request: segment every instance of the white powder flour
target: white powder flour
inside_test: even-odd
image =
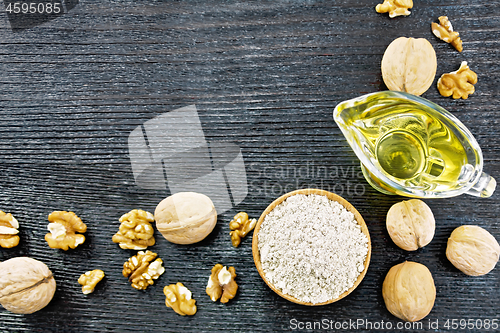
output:
[[[315,304],[325,302],[338,297],[354,285],[359,275],[364,269],[364,264],[368,251],[368,239],[355,219],[354,215],[337,202],[330,200],[325,196],[313,194],[308,195],[298,194],[290,197],[274,208],[265,218],[260,227],[258,234],[258,246],[263,270],[267,280],[284,293],[292,296],[301,301]]]

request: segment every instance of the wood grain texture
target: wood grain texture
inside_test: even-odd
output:
[[[479,77],[475,93],[466,101],[440,97],[435,84],[422,96],[444,106],[467,125],[483,149],[485,171],[500,178],[500,123],[498,99],[500,92],[500,1],[452,0],[438,4],[434,1],[416,1],[410,17],[391,19],[374,11],[377,1],[317,0],[233,1],[146,1],[116,0],[103,2],[80,2],[73,10],[57,19],[18,33],[11,32],[5,11],[0,12],[0,210],[13,213],[20,223],[21,244],[12,250],[0,249],[0,260],[25,255],[42,260],[52,269],[59,287],[50,306],[31,316],[15,315],[0,309],[0,332],[274,332],[291,330],[290,321],[343,321],[399,322],[385,308],[381,293],[381,284],[389,268],[407,259],[423,263],[430,269],[436,282],[437,298],[433,311],[421,323],[439,320],[441,333],[446,319],[499,319],[500,268],[483,277],[467,277],[456,269],[445,258],[446,240],[453,229],[463,224],[480,224],[500,240],[500,191],[488,200],[467,196],[427,201],[436,216],[436,236],[427,247],[411,253],[395,247],[385,230],[385,215],[391,205],[403,198],[376,193],[363,179],[357,159],[332,119],[333,108],[342,100],[385,89],[380,72],[381,57],[389,42],[400,36],[427,38],[436,50],[438,62],[437,76],[457,69],[464,59]],[[193,246],[179,246],[168,242],[156,231],[157,244],[152,249],[164,260],[167,271],[155,284],[142,293],[133,289],[121,274],[122,264],[135,252],[122,250],[110,240],[119,226],[118,217],[136,207],[154,212],[155,205],[170,193],[166,190],[144,190],[135,185],[128,155],[127,138],[133,129],[159,114],[195,103],[208,141],[234,142],[243,149],[250,192],[242,204],[218,216],[218,224],[209,238]],[[274,199],[288,191],[305,187],[316,187],[339,194],[354,205],[367,223],[372,241],[372,261],[363,282],[351,295],[333,304],[313,308],[296,305],[279,297],[263,283],[253,263],[250,234],[236,250],[230,243],[228,222],[241,209],[256,218]],[[87,242],[75,250],[66,252],[49,249],[44,240],[48,214],[54,210],[72,210],[88,224]],[[205,293],[206,282],[214,263],[235,266],[240,288],[237,297],[227,304],[213,303]],[[164,305],[163,286],[181,281],[192,291],[199,310],[194,317],[180,317]],[[464,41],[461,54],[432,35],[429,23],[446,14]],[[86,270],[101,268],[107,274],[94,293],[84,297],[76,280]]]

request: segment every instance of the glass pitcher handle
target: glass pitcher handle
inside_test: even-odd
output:
[[[496,185],[496,181],[494,178],[487,174],[483,172],[477,183],[466,192],[467,194],[479,197],[490,197],[493,193],[495,191]]]

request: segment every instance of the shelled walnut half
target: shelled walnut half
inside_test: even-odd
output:
[[[196,300],[192,299],[192,294],[190,290],[185,287],[182,283],[178,282],[179,283],[169,285],[164,287],[164,293],[166,297],[166,306],[171,308],[177,313],[182,316],[187,315],[194,315],[198,309],[195,304]]]
[[[49,223],[47,227],[50,232],[44,236],[50,248],[68,250],[69,247],[73,249],[85,242],[85,236],[77,233],[85,233],[88,227],[82,221],[74,212],[60,211],[54,211],[48,217]]]
[[[459,36],[459,33],[453,30],[453,27],[447,16],[441,16],[437,19],[439,20],[439,24],[435,22],[431,23],[431,28],[434,35],[440,39],[454,46],[456,50],[460,52],[463,50],[462,41]]]
[[[238,287],[237,283],[235,281],[236,274],[235,272],[235,268],[231,266],[228,270],[220,264],[216,264],[211,271],[211,275],[208,280],[208,283],[206,289],[207,294],[209,295],[212,301],[216,302],[220,298],[221,303],[227,303],[231,299],[235,298]]]
[[[450,73],[446,73],[441,76],[437,82],[437,86],[439,91],[442,96],[447,97],[451,96],[455,99],[467,99],[469,95],[473,94],[475,90],[474,84],[476,84],[478,80],[477,78],[477,74],[471,70],[468,66],[466,61],[463,61],[460,66],[458,70]]]
[[[141,250],[147,249],[147,247],[155,244],[154,231],[153,227],[151,226],[151,222],[154,222],[154,216],[149,212],[139,209],[135,209],[123,215],[119,220],[121,224],[117,233],[112,237],[112,241],[119,244],[120,248],[124,249]]]
[[[249,219],[248,214],[244,212],[240,212],[235,215],[232,221],[230,222],[229,227],[231,231],[230,234],[232,243],[234,247],[238,247],[241,242],[241,238],[245,237],[251,230],[253,230],[257,222],[256,218],[252,219]]]
[[[0,246],[3,248],[11,248],[16,246],[19,244],[20,238],[17,234],[18,234],[19,223],[10,213],[6,213],[0,210]]]
[[[83,294],[89,294],[93,292],[97,284],[98,283],[103,279],[105,275],[103,271],[98,269],[90,271],[89,271],[81,275],[77,282],[81,285],[82,285],[82,290]]]
[[[397,16],[407,16],[411,14],[410,10],[413,6],[413,0],[384,0],[382,4],[378,4],[375,9],[379,13],[389,13],[389,18],[393,18]]]
[[[139,251],[136,255],[131,257],[128,261],[124,263],[122,272],[125,277],[128,277],[132,287],[138,290],[145,290],[149,285],[153,285],[155,280],[166,271],[162,265],[163,261],[159,258],[154,260],[158,255],[148,250],[147,252]]]

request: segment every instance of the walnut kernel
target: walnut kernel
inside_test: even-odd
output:
[[[153,261],[158,255],[148,250],[147,252],[139,251],[136,255],[131,257],[128,261],[124,263],[122,272],[125,277],[128,277],[132,287],[138,290],[145,290],[149,285],[153,285],[155,280],[166,271],[162,265],[163,261],[159,258]]]
[[[378,4],[375,9],[379,13],[384,13],[388,12],[391,19],[397,16],[407,16],[411,14],[410,10],[413,6],[413,0],[384,0],[383,4]]]
[[[431,28],[434,35],[440,39],[454,46],[456,50],[460,52],[463,50],[462,41],[459,36],[459,33],[454,31],[452,25],[447,16],[441,16],[437,19],[439,20],[439,24],[435,22],[431,23]]]
[[[447,257],[453,265],[467,275],[476,276],[484,275],[490,272],[495,266],[499,259],[500,253],[500,246],[496,239],[486,230],[478,226],[469,225],[465,225],[457,228],[453,231],[448,240],[446,252]]]
[[[210,296],[211,300],[216,302],[220,297],[221,303],[226,303],[231,299],[235,297],[238,287],[235,281],[236,274],[235,272],[235,268],[231,266],[228,270],[220,264],[216,264],[211,271],[211,276],[209,277],[206,289],[207,294]]]
[[[112,237],[112,241],[119,244],[120,248],[124,249],[141,250],[147,249],[147,247],[155,244],[154,234],[154,230],[150,223],[154,221],[154,216],[149,212],[143,210],[135,209],[120,217],[121,224],[117,233]]]
[[[18,234],[19,222],[9,213],[5,213],[2,211],[0,211],[0,246],[4,248],[11,248],[16,246],[19,244],[20,238],[17,234]]]
[[[54,211],[48,217],[49,223],[47,227],[50,232],[44,236],[50,248],[68,250],[69,247],[73,249],[85,242],[85,236],[75,232],[86,233],[87,227],[75,213],[64,211]]]
[[[83,294],[89,294],[93,292],[98,282],[99,282],[103,279],[105,275],[103,271],[98,269],[90,271],[89,271],[81,275],[77,282],[81,285],[82,285],[82,290]]]
[[[171,308],[177,313],[182,316],[187,315],[194,315],[198,309],[195,304],[196,300],[192,299],[192,294],[190,290],[185,287],[182,283],[178,282],[177,284],[173,284],[164,287],[164,293],[166,297],[166,306]]]
[[[399,37],[389,44],[383,56],[381,66],[383,80],[389,90],[407,92],[416,95],[421,95],[431,86],[435,76],[437,67],[437,61],[436,54],[430,42],[423,38],[413,38]]]
[[[30,314],[40,310],[46,306],[52,299],[56,289],[56,283],[51,271],[43,262],[27,257],[16,257],[0,263],[0,300],[0,304],[6,309],[14,313],[25,314]]]
[[[442,96],[447,97],[451,96],[455,99],[464,98],[462,99],[467,99],[469,95],[474,93],[475,90],[474,85],[478,81],[476,73],[471,70],[468,66],[466,61],[463,61],[460,66],[459,70],[449,73],[443,74],[439,79],[437,83],[438,90]]]
[[[406,261],[391,268],[387,274],[383,283],[382,292],[383,298],[387,308],[393,315],[403,320],[412,322],[419,321],[429,314],[433,307],[436,296],[436,291],[433,278],[431,273],[426,266],[414,262]]]
[[[241,242],[241,238],[245,237],[251,230],[253,230],[257,222],[256,218],[252,219],[249,219],[248,214],[244,212],[240,212],[235,215],[232,221],[230,222],[229,227],[231,231],[230,234],[233,247],[238,247]]]
[[[431,209],[422,201],[418,199],[412,199],[394,204],[387,213],[386,224],[389,235],[396,245],[405,250],[410,251],[416,250],[429,244],[433,237],[435,232],[435,220]]]

